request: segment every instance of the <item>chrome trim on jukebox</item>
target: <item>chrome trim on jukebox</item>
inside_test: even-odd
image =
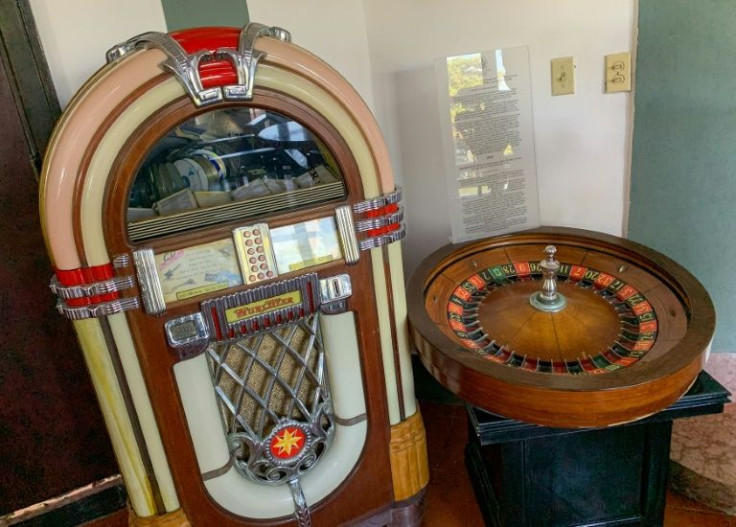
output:
[[[202,340],[209,341],[209,333],[201,313],[195,313],[193,314],[184,316],[170,320],[165,323],[166,336],[169,343],[172,347],[181,347]],[[188,333],[181,333],[185,331]]]
[[[161,63],[162,67],[175,75],[196,105],[201,106],[221,101],[224,97],[220,86],[204,90],[199,73],[199,65],[202,61],[206,62],[213,59],[213,54],[208,51],[199,52],[189,56],[181,45],[167,34],[156,32],[147,32],[132,38],[127,41],[112,48],[106,54],[108,63],[116,60],[137,48],[155,48],[161,50],[167,55],[167,59]]]
[[[227,341],[273,329],[282,325],[294,322],[318,311],[321,304],[319,281],[315,272],[297,277],[201,302],[201,309],[212,341]]]
[[[401,200],[402,195],[400,187],[396,187],[394,191],[374,199],[353,204],[353,212],[367,217],[360,219],[354,225],[358,233],[364,233],[365,237],[358,241],[359,250],[368,250],[392,243],[405,237],[405,226],[403,222],[404,217],[403,208],[398,204]]]
[[[366,238],[360,241],[359,244],[361,250],[368,250],[392,243],[400,240],[406,236],[405,227],[402,223],[398,229],[382,235]]]
[[[138,308],[140,307],[140,300],[136,297],[129,297],[87,306],[70,306],[61,301],[57,303],[56,308],[60,314],[72,320],[79,320],[107,316]]]
[[[167,321],[164,326],[168,343],[173,348],[177,350],[180,360],[184,360],[192,357],[204,352],[209,342],[209,332],[201,313],[195,313],[193,314],[184,316],[173,319]]]
[[[162,314],[166,311],[166,307],[163,293],[157,271],[153,249],[147,249],[134,250],[133,255],[141,296],[146,313],[156,316]]]
[[[321,300],[322,304],[344,299],[350,297],[352,294],[351,280],[349,274],[342,274],[326,278],[320,280],[320,284]]]
[[[343,312],[347,310],[347,300],[352,294],[352,288],[350,276],[347,273],[326,278],[320,279],[321,305],[321,311],[331,314],[335,314]]]
[[[174,74],[183,86],[196,106],[204,106],[227,99],[236,100],[252,100],[255,73],[258,62],[266,53],[254,49],[254,41],[261,36],[267,36],[290,42],[290,34],[285,29],[250,23],[242,30],[239,41],[239,49],[220,48],[214,51],[205,50],[189,55],[178,42],[167,34],[156,32],[144,33],[115,46],[106,53],[107,63],[115,61],[137,48],[157,48],[166,54],[167,58],[160,66]],[[237,74],[237,84],[204,89],[199,70],[200,63],[209,62],[215,60],[227,60],[231,62]]]
[[[402,222],[404,217],[404,213],[403,208],[399,207],[400,208],[396,211],[387,215],[362,220],[355,222],[355,228],[358,232],[362,232],[387,226],[387,225],[396,224]]]
[[[214,54],[208,51],[201,51],[188,56],[187,61],[187,67],[182,70],[172,67],[171,70],[177,77],[184,87],[195,105],[199,107],[223,101],[225,97],[222,88],[218,86],[206,89],[203,87],[199,71],[200,63],[205,63],[215,60],[219,54]],[[163,67],[168,65],[168,61],[163,63]],[[178,61],[175,65],[179,66]]]
[[[301,484],[298,477],[289,480],[288,485],[292,495],[296,509],[294,514],[298,527],[312,527],[311,516],[310,510],[302,490]]]
[[[242,29],[239,39],[239,46],[237,51],[221,47],[217,52],[218,58],[228,58],[235,68],[238,80],[237,84],[222,86],[225,98],[237,100],[252,100],[254,82],[257,64],[266,54],[254,48],[255,40],[262,36],[269,36],[287,42],[291,40],[290,33],[282,28],[268,26],[256,23],[249,23]]]
[[[346,264],[353,264],[359,261],[360,255],[353,216],[351,207],[346,205],[335,208],[336,221],[340,237],[344,257]]]
[[[280,27],[274,26],[270,27],[259,23],[248,23],[241,31],[239,39],[239,51],[245,55],[249,56],[253,53],[255,40],[262,36],[268,36],[286,42],[291,42],[291,35],[289,31]]]
[[[375,210],[388,205],[400,202],[402,197],[402,188],[397,186],[393,192],[383,195],[373,199],[355,203],[353,206],[353,211],[357,213],[363,213],[368,211]]]
[[[115,269],[125,269],[131,265],[131,258],[129,254],[122,254],[115,256],[112,260],[112,264]]]
[[[52,292],[60,298],[64,300],[98,296],[116,292],[123,290],[132,288],[135,283],[134,276],[127,276],[115,277],[105,280],[93,283],[68,286],[62,286],[59,282],[55,275],[51,280],[49,286]]]
[[[256,52],[255,56],[250,60],[238,51],[230,49],[223,48],[217,51],[218,58],[228,59],[232,64],[237,74],[237,84],[226,85],[222,87],[223,95],[226,99],[241,100],[248,100],[252,99],[255,74],[256,67],[258,62],[266,53]]]

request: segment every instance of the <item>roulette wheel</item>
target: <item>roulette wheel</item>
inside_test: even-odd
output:
[[[640,419],[667,407],[687,391],[704,365],[715,327],[715,311],[706,290],[689,272],[667,257],[641,245],[612,236],[578,230],[544,228],[440,249],[424,261],[408,283],[411,331],[423,363],[441,383],[470,403],[507,417],[543,425],[569,428],[610,426]]]
[[[639,244],[609,235],[567,228],[541,228],[441,248],[423,261],[408,281],[407,296],[410,331],[422,363],[439,382],[466,402],[470,434],[464,457],[482,514],[488,526],[659,525],[663,523],[672,422],[675,418],[721,412],[729,394],[702,370],[709,351],[715,324],[715,311],[706,290],[687,270],[665,256]]]

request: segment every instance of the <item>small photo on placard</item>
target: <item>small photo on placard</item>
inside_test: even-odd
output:
[[[340,245],[336,223],[334,217],[328,217],[277,228],[271,230],[271,240],[279,274],[295,271],[338,260],[343,257]]]

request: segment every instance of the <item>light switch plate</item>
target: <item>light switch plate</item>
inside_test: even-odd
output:
[[[632,75],[631,62],[631,54],[628,52],[623,52],[605,56],[606,86],[606,92],[609,93],[631,91],[631,79]]]
[[[575,90],[575,70],[574,57],[563,57],[551,59],[551,92],[553,96],[560,95],[574,94]]]

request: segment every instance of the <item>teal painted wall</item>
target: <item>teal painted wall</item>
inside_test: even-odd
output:
[[[639,0],[639,37],[635,75],[635,108],[629,224],[629,238],[646,244],[673,258],[692,272],[705,286],[715,302],[718,319],[713,351],[736,351],[736,2],[725,0]]]
[[[248,14],[246,0],[161,0],[166,20],[168,32],[186,28],[206,26],[223,26],[242,27],[248,23]]]

